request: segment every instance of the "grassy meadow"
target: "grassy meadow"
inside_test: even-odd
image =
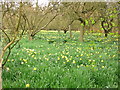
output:
[[[28,40],[28,36],[24,36],[22,39],[15,47],[12,51],[11,55],[8,60],[3,70],[2,79],[3,77],[3,88],[117,88],[118,86],[118,35],[113,33],[110,33],[107,38],[105,38],[103,33],[85,33],[84,40],[83,44],[79,42],[79,32],[73,32],[73,37],[71,40],[69,37],[69,33],[68,31],[66,35],[62,32],[58,33],[57,31],[41,31],[41,32],[37,34],[34,40],[30,41]]]

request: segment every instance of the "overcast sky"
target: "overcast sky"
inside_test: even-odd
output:
[[[120,0],[59,0],[57,1],[70,2],[105,2],[107,1],[112,2],[116,2]],[[39,1],[39,5],[44,4],[44,5],[48,3],[48,1],[54,1],[55,2],[57,0],[38,0],[38,3]],[[16,2],[20,2],[21,0],[0,0],[0,2],[3,1]],[[31,1],[32,2],[36,2],[37,0],[22,0],[22,1],[26,2]]]
[[[48,5],[48,0],[38,0],[38,4],[43,6]],[[37,0],[30,0],[34,3],[36,3]]]

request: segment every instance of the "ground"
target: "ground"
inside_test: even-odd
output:
[[[117,57],[118,49],[118,39],[116,34],[112,33],[109,34],[107,38],[105,38],[103,33],[85,33],[84,42],[82,43],[81,44],[78,40],[79,36],[79,32],[73,32],[73,37],[71,40],[69,37],[69,31],[65,36],[63,32],[59,32],[61,33],[59,35],[57,31],[41,31],[41,32],[37,34],[33,41],[29,41],[27,36],[24,36],[24,37],[14,49],[13,49],[8,61],[3,70],[3,88],[35,88],[117,88],[118,86],[118,55]]]

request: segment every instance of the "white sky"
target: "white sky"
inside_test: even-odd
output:
[[[50,1],[46,0],[38,0],[38,3],[38,4],[43,6],[48,5],[48,2]],[[32,1],[34,4],[35,2],[36,4],[37,0],[29,0]]]
[[[0,0],[0,2],[8,1],[9,2],[21,2],[19,1],[27,2],[31,2],[35,3],[37,0]],[[44,4],[48,4],[49,0],[38,0],[38,1],[39,5]]]
[[[48,4],[49,1],[47,0],[38,0],[38,3],[41,4]]]
[[[103,2],[107,1],[112,2],[118,2],[120,0],[59,0],[57,1],[70,2]],[[49,1],[51,1],[55,2],[57,0],[38,0],[38,3],[39,1],[39,5],[43,3],[45,5],[46,3],[47,5]],[[20,2],[21,0],[4,0],[0,0],[0,3],[2,1],[15,2]],[[23,0],[21,1],[26,2],[32,1],[30,2],[36,2],[37,0]]]

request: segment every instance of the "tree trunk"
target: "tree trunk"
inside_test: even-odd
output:
[[[29,39],[30,41],[34,39],[35,35],[29,35]]]
[[[72,33],[70,25],[69,25],[70,37],[71,39],[72,37]]]
[[[28,33],[28,38],[30,41],[33,40],[34,35],[33,37],[32,32],[32,30],[29,30]]]
[[[118,10],[118,33],[120,36],[120,3],[119,1]],[[120,37],[119,35],[119,39],[120,41]]]
[[[64,30],[64,34],[68,33],[66,32],[68,31]]]
[[[29,39],[30,41],[34,39],[33,38],[30,34]]]
[[[108,33],[105,33],[105,37],[109,36],[108,35]]]
[[[108,31],[104,30],[105,37],[109,36],[108,35]]]
[[[0,57],[0,90],[2,90],[2,59]]]
[[[80,31],[80,35],[79,40],[80,42],[84,42],[83,37],[84,39],[84,26],[82,26],[82,29]]]
[[[60,34],[60,29],[58,29],[58,34]]]

